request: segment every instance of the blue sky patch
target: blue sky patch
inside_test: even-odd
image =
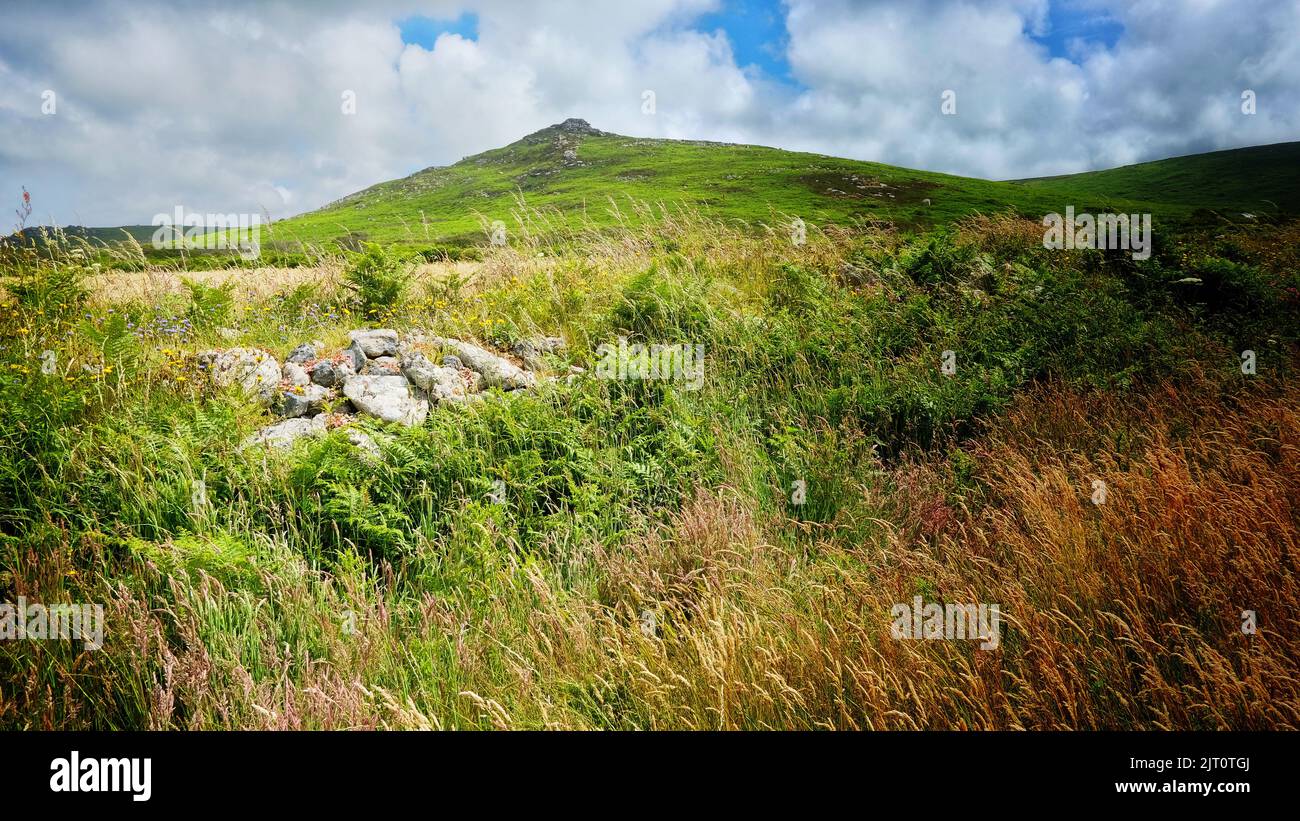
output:
[[[1048,30],[1042,36],[1028,35],[1031,39],[1047,48],[1052,57],[1058,57],[1077,62],[1076,56],[1071,50],[1071,41],[1079,40],[1091,48],[1099,46],[1109,49],[1114,47],[1125,30],[1123,25],[1116,19],[1094,8],[1086,8],[1069,0],[1054,0],[1049,5]]]
[[[786,56],[788,33],[785,24],[785,11],[780,0],[723,0],[721,10],[700,16],[691,27],[708,34],[723,28],[731,44],[737,65],[743,67],[754,65],[770,78],[790,83],[794,82]]]
[[[397,21],[403,44],[416,45],[431,51],[438,36],[445,33],[456,34],[467,40],[478,40],[478,16],[472,13],[465,13],[455,20],[441,20],[423,16],[413,16]]]

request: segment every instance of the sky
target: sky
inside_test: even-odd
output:
[[[361,188],[503,145],[570,116],[586,119],[596,128],[627,135],[752,143],[993,179],[1072,173],[1203,151],[1300,139],[1300,3],[1293,0],[702,0],[401,0],[278,2],[171,0],[6,0],[0,15],[0,207],[31,192],[34,223],[95,225],[146,224],[159,212],[265,213],[276,219],[314,209]],[[1253,95],[1254,114],[1242,110],[1245,93]]]

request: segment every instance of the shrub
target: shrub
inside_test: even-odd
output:
[[[367,316],[377,316],[395,307],[401,302],[409,287],[411,276],[407,266],[395,258],[390,251],[375,243],[366,243],[364,252],[352,259],[344,274],[345,284],[352,291],[363,314]]]

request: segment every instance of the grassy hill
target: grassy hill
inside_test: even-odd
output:
[[[142,245],[146,245],[150,243],[156,228],[150,225],[133,225],[113,227],[90,227],[70,225],[60,229],[66,239],[81,239],[93,245],[108,245],[122,242],[129,236]],[[18,233],[23,243],[30,242],[40,243],[50,238],[50,228],[43,226],[31,226]],[[0,238],[0,243],[17,241],[14,235]]]
[[[1200,208],[1267,215],[1300,213],[1300,141],[1170,158],[1095,172],[1021,180],[1019,184],[1036,189],[1067,190],[1091,197],[1113,197],[1119,199],[1156,201]]]
[[[759,146],[628,137],[599,131],[582,120],[571,119],[529,135],[512,144],[365,189],[311,213],[276,223],[270,244],[322,243],[349,237],[414,244],[480,244],[485,241],[484,224],[500,218],[513,230],[521,202],[569,225],[613,226],[621,219],[638,221],[632,203],[698,208],[716,217],[756,224],[800,218],[811,224],[845,224],[860,219],[881,218],[903,225],[925,226],[944,223],[973,212],[991,213],[1012,210],[1034,218],[1072,204],[1079,210],[1111,207],[1175,217],[1189,216],[1195,203],[1169,202],[1147,189],[1132,198],[1118,197],[1103,186],[1086,186],[1067,179],[1058,184],[989,181]]]
[[[364,189],[317,210],[278,222],[263,231],[264,250],[295,252],[306,246],[354,246],[362,240],[430,248],[485,245],[490,224],[499,219],[514,233],[525,220],[532,231],[545,234],[578,227],[603,229],[642,222],[646,206],[658,210],[695,209],[711,217],[750,225],[784,223],[797,217],[815,226],[879,219],[904,227],[923,229],[951,222],[968,214],[1013,212],[1034,219],[1072,205],[1078,212],[1149,212],[1160,220],[1241,219],[1242,213],[1270,216],[1300,214],[1300,142],[1184,156],[1096,172],[1009,181],[991,181],[761,146],[628,137],[597,130],[581,119],[571,119],[530,134],[511,144]],[[154,230],[150,225],[119,228],[67,228],[68,232],[100,244],[121,240],[125,231],[147,246]]]

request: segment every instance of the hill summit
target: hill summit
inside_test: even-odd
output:
[[[551,137],[557,134],[564,135],[576,135],[603,136],[607,133],[593,128],[587,120],[579,118],[567,118],[563,122],[546,127],[527,136],[520,141],[534,141]]]

